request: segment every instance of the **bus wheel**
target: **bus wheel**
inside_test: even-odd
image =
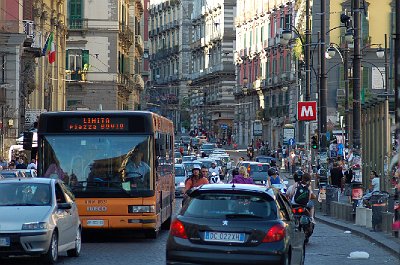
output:
[[[158,237],[159,231],[160,230],[149,230],[145,231],[145,237],[151,239],[156,239]]]
[[[165,221],[161,226],[161,229],[165,230],[169,230],[170,229],[171,221],[172,217],[171,216],[166,220]]]

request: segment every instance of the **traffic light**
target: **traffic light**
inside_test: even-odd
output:
[[[312,149],[318,149],[319,146],[318,141],[318,135],[313,135],[311,139],[311,145]]]

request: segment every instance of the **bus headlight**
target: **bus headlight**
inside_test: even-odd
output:
[[[153,205],[129,205],[128,208],[128,212],[131,213],[154,213],[155,211],[155,206]]]

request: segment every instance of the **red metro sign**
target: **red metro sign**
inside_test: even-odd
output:
[[[305,101],[303,102],[298,102],[297,107],[297,116],[299,121],[312,121],[317,120],[317,102],[315,101]]]

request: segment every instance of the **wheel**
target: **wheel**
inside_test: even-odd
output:
[[[170,229],[171,221],[171,216],[161,225],[161,229],[164,230],[168,230]]]
[[[47,264],[54,264],[57,262],[58,258],[58,236],[56,231],[54,231],[52,235],[48,251],[42,256],[43,261]]]
[[[67,251],[67,255],[70,257],[78,257],[80,255],[82,243],[81,233],[81,229],[80,226],[77,230],[75,240],[75,246],[74,248]]]
[[[305,261],[305,254],[306,248],[304,243],[303,245],[303,249],[302,258],[300,264],[300,265],[304,265]]]
[[[156,239],[158,237],[159,231],[160,230],[149,230],[145,231],[145,237],[151,239]]]
[[[281,265],[290,265],[290,253],[286,253],[282,258]]]

